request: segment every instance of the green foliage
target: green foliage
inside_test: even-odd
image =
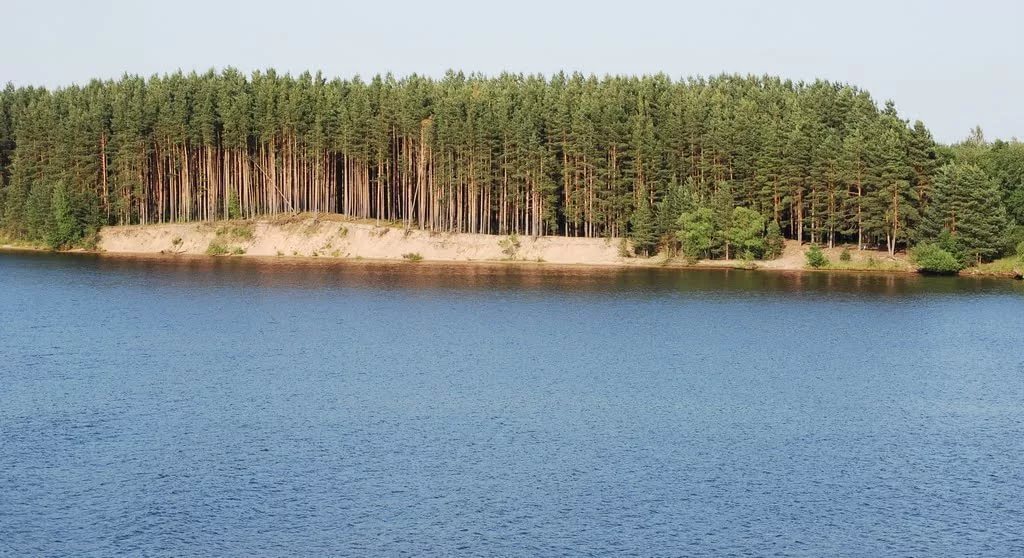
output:
[[[987,141],[978,129],[966,143],[938,147],[925,125],[903,121],[890,103],[881,110],[868,93],[850,85],[731,75],[677,80],[662,76],[594,76],[560,73],[548,77],[508,73],[492,77],[453,71],[438,80],[421,76],[326,79],[318,73],[284,74],[271,70],[245,75],[230,67],[221,72],[133,76],[52,90],[8,87],[0,91],[0,228],[11,237],[66,246],[84,242],[102,225],[210,220],[308,212],[335,212],[438,232],[473,232],[499,235],[627,237],[641,255],[662,249],[671,256],[690,236],[689,257],[778,256],[785,236],[817,243],[885,246],[893,252],[913,242],[936,241],[955,199],[970,201],[972,217],[954,230],[969,260],[985,260],[1014,247],[1006,231],[1024,224],[1024,146],[1018,142]],[[976,166],[987,179],[955,180],[967,188],[940,183],[939,163]],[[701,214],[703,207],[712,211],[710,232],[691,218],[691,234],[680,234],[680,216]],[[760,248],[748,214],[736,215],[735,207],[748,208],[769,225]]]
[[[632,253],[630,252],[628,243],[626,238],[622,238],[619,243],[617,253],[620,258],[627,258],[632,256]]]
[[[1015,252],[1018,258],[1024,261],[1024,241],[1020,241],[1016,246]]]
[[[952,163],[939,168],[935,180],[934,197],[926,216],[926,228],[933,238],[938,238],[943,247],[962,260],[970,260],[976,263],[990,260],[1002,254],[1004,250],[1002,238],[1007,234],[1008,223],[1005,212],[1001,204],[998,185],[977,165]]]
[[[237,194],[235,190],[230,190],[227,209],[229,219],[236,220],[241,218],[241,210]]]
[[[407,261],[414,262],[418,262],[423,260],[423,256],[418,253],[402,253],[402,258]]]
[[[217,256],[226,255],[231,253],[231,249],[224,245],[213,240],[208,246],[205,253],[211,256]]]
[[[683,252],[687,259],[694,262],[702,258],[709,257],[711,249],[714,245],[715,233],[715,212],[709,208],[699,208],[693,211],[683,213],[679,218],[677,223],[678,227],[677,237],[681,243]]]
[[[518,256],[518,252],[521,247],[521,243],[517,235],[513,234],[499,241],[499,245],[502,249],[502,253],[509,259],[514,260]]]
[[[817,269],[827,267],[830,263],[827,257],[818,245],[812,244],[805,255],[807,265],[812,268]]]
[[[839,258],[841,262],[850,262],[852,259],[851,253],[848,247],[844,247],[841,252]]]
[[[962,263],[952,254],[936,244],[930,243],[923,243],[914,247],[910,252],[911,258],[917,265],[920,271],[925,273],[942,274],[957,274],[963,267]]]
[[[75,245],[84,235],[82,224],[76,215],[75,208],[68,190],[64,183],[60,182],[54,187],[51,208],[53,216],[47,236],[47,241],[50,246],[56,248],[66,247]]]
[[[780,257],[783,253],[785,241],[778,223],[774,221],[770,221],[767,227],[767,231],[765,239],[765,250],[764,257],[767,259],[774,259]]]
[[[764,224],[764,218],[756,211],[742,207],[733,208],[730,225],[725,232],[726,239],[732,245],[739,256],[744,259],[753,259],[762,257],[765,251]]]
[[[254,225],[251,223],[233,223],[218,227],[215,232],[216,236],[223,239],[241,241],[246,241],[254,239]]]
[[[630,222],[630,236],[634,250],[638,255],[649,256],[657,252],[658,238],[656,229],[655,216],[645,198],[641,199],[637,210],[633,212]]]

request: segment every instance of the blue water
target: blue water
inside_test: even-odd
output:
[[[1024,284],[1005,280],[709,271],[462,267],[422,264],[275,265],[238,259],[127,260],[103,257],[0,254],[0,555],[466,555],[531,556],[572,555],[1017,556],[1024,554]]]

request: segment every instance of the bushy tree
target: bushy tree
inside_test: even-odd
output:
[[[715,231],[715,213],[711,208],[702,207],[682,214],[678,220],[678,237],[682,246],[682,250],[686,257],[692,261],[708,257],[714,245]]]
[[[916,264],[921,272],[939,274],[954,274],[959,272],[963,268],[963,264],[952,254],[936,244],[930,243],[923,243],[914,247],[910,253],[911,258]]]
[[[738,207],[733,209],[731,223],[725,234],[727,240],[734,248],[736,252],[741,258],[748,259],[761,258],[765,251],[764,228],[764,218],[757,212],[748,208]]]

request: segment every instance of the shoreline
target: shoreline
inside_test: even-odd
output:
[[[104,227],[99,233],[96,249],[52,250],[41,246],[0,244],[0,252],[29,252],[92,255],[106,257],[164,260],[242,259],[270,264],[302,263],[335,264],[365,263],[370,264],[519,266],[546,268],[708,270],[724,270],[819,273],[919,274],[903,255],[892,259],[885,251],[851,251],[852,259],[843,263],[839,259],[842,247],[825,249],[833,264],[816,270],[805,265],[805,247],[790,239],[781,257],[773,260],[704,260],[690,264],[680,258],[623,256],[626,247],[624,238],[526,237],[434,232],[403,228],[399,224],[357,219],[331,214],[316,215],[290,215],[251,220],[116,226]],[[991,277],[1021,279],[1020,270],[994,271],[969,268],[959,274],[963,277]]]

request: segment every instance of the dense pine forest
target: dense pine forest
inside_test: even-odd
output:
[[[245,75],[231,68],[220,73],[132,76],[57,89],[7,86],[0,95],[0,228],[7,237],[67,247],[82,244],[102,225],[247,218],[293,212],[329,212],[399,223],[412,228],[493,234],[629,237],[636,254],[682,251],[693,257],[771,257],[782,237],[829,247],[840,243],[898,251],[923,243],[937,243],[964,261],[985,261],[1009,252],[1024,236],[1024,145],[1018,142],[987,142],[979,129],[960,145],[938,146],[923,123],[901,120],[892,102],[881,106],[866,92],[850,85],[728,75],[677,81],[664,76],[504,75],[493,77],[450,72],[441,79],[421,77],[332,80],[307,73],[294,77],[269,71]]]

